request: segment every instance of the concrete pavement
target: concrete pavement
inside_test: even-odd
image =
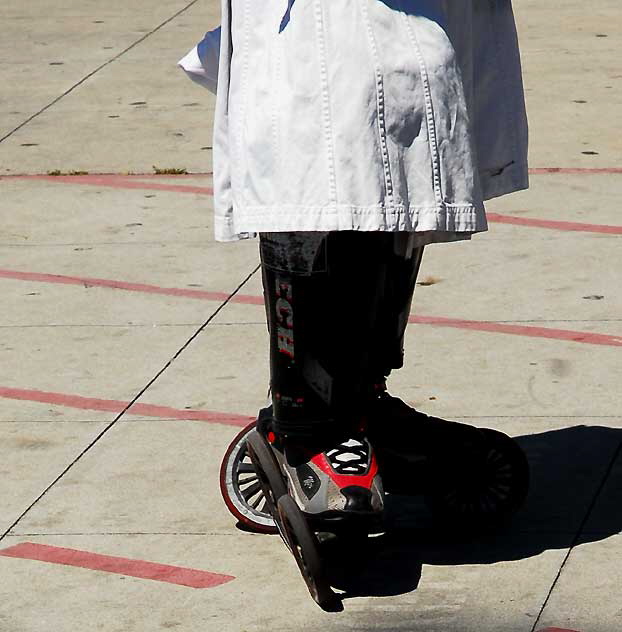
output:
[[[438,533],[417,503],[394,500],[391,517],[405,536],[379,538],[370,546],[368,567],[355,578],[344,575],[343,586],[351,591],[342,614],[323,614],[311,601],[291,557],[278,538],[239,531],[218,495],[218,466],[229,441],[266,400],[266,336],[255,242],[222,245],[213,241],[211,210],[211,95],[189,82],[174,64],[220,17],[215,0],[153,4],[36,1],[25,6],[13,1],[2,7],[0,126],[0,316],[0,632],[137,631],[397,630],[443,632],[534,632],[546,629],[611,632],[622,629],[622,509],[622,427],[620,401],[622,329],[620,275],[622,227],[616,204],[622,189],[620,135],[622,23],[617,1],[591,3],[514,0],[521,34],[531,128],[532,190],[490,203],[491,231],[469,243],[430,247],[426,253],[406,343],[406,366],[391,378],[390,390],[429,413],[503,430],[519,438],[532,466],[533,485],[526,505],[506,531],[468,541]],[[190,170],[190,176],[153,175],[153,166]],[[52,172],[89,172],[80,176],[47,176]]]

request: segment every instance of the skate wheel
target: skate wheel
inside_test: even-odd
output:
[[[224,501],[231,514],[246,528],[257,533],[276,533],[277,529],[274,520],[267,507],[267,502],[256,471],[248,452],[247,441],[249,434],[255,432],[255,421],[240,431],[230,444],[222,460],[219,479],[221,493]]]
[[[279,466],[276,460],[272,449],[264,438],[259,432],[255,431],[248,434],[247,441],[247,449],[255,470],[265,501],[262,511],[266,511],[274,518],[277,514],[277,502],[282,496],[287,494],[287,487]]]
[[[437,464],[431,471],[432,486],[426,497],[426,502],[432,511],[440,517],[447,520],[459,519],[467,525],[495,524],[507,518],[522,506],[529,488],[529,466],[524,453],[517,443],[510,437],[501,432],[490,429],[481,429],[485,439],[482,445],[457,456],[449,466]]]
[[[294,500],[288,495],[284,495],[278,501],[278,519],[281,529],[281,534],[294,557],[304,580],[313,599],[319,606],[326,610],[332,610],[336,601],[336,596],[325,577],[317,537],[309,527],[305,518]]]

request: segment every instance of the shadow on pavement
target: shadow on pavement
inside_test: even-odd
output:
[[[622,531],[622,505],[618,502],[622,492],[622,459],[619,455],[619,448],[622,443],[622,429],[596,426],[577,426],[516,438],[529,459],[531,470],[531,488],[525,505],[508,526],[500,530],[470,533],[459,524],[443,525],[434,524],[429,514],[417,498],[393,497],[387,509],[393,527],[388,533],[346,546],[341,538],[334,551],[326,550],[326,559],[331,560],[330,579],[335,588],[345,591],[343,598],[358,596],[384,596],[402,594],[417,589],[423,564],[440,565],[484,564],[528,558],[552,549],[565,549],[571,546],[605,539]]]

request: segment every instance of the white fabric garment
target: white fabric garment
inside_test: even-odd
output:
[[[218,73],[220,49],[220,41],[221,27],[208,32],[197,46],[191,50],[178,62],[178,66],[180,66],[192,80],[216,94],[217,90]]]
[[[212,78],[217,67],[217,93],[214,129],[214,191],[216,239],[226,242],[261,232],[354,230],[379,231],[414,231],[429,236],[429,241],[451,241],[487,229],[483,200],[527,188],[527,127],[516,29],[510,0],[284,0],[261,4],[250,0],[223,0],[219,59],[203,57]]]

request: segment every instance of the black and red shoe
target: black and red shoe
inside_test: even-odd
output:
[[[371,445],[365,436],[360,435],[336,441],[320,452],[289,445],[283,451],[273,445],[275,455],[287,480],[288,492],[305,516],[313,522],[352,520],[365,522],[379,520],[382,515],[384,507],[384,495],[377,461]]]

